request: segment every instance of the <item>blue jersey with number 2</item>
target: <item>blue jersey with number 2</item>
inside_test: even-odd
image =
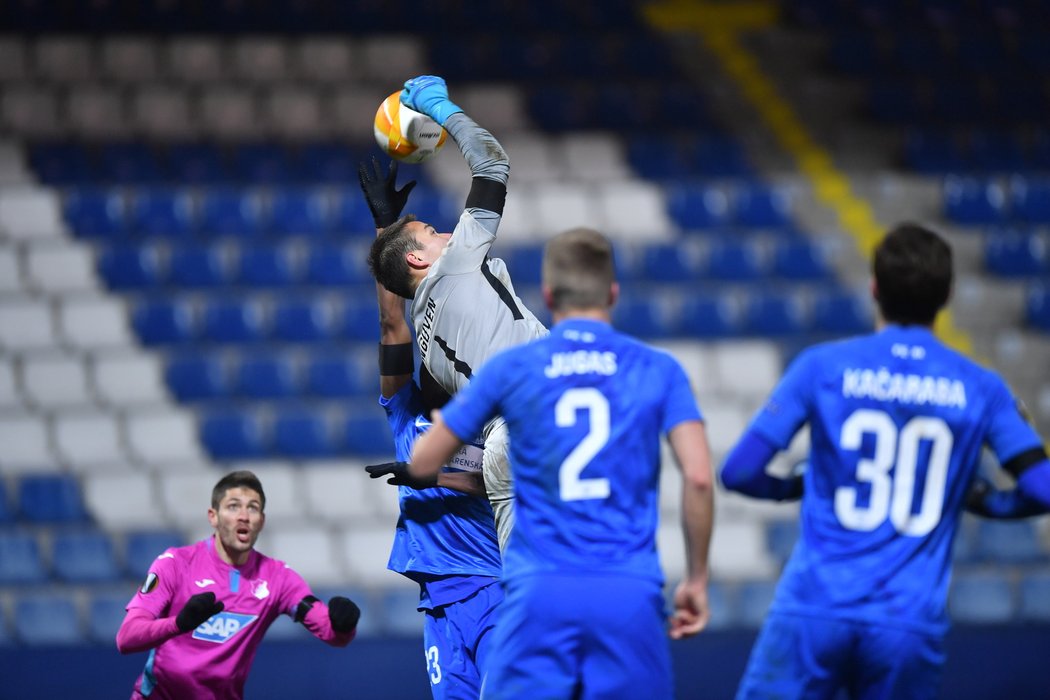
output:
[[[672,356],[615,331],[605,322],[575,319],[558,324],[548,337],[510,348],[491,358],[443,410],[444,421],[460,438],[475,436],[492,416],[503,415],[510,434],[510,459],[515,481],[516,522],[504,559],[505,577],[548,572],[612,573],[662,581],[654,538],[658,517],[657,491],[660,468],[660,436],[683,421],[700,420],[700,414],[684,371]]]
[[[819,615],[901,626],[923,632],[942,633],[947,627],[945,603],[951,568],[951,551],[960,513],[985,444],[1003,461],[1042,443],[999,376],[944,346],[926,328],[889,326],[877,334],[816,346],[798,356],[753,422],[751,428],[783,450],[804,423],[810,424],[810,466],[804,477],[800,538],[783,573],[772,610],[780,612]]]

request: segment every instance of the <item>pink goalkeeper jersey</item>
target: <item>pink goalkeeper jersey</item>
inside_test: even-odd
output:
[[[241,698],[248,673],[258,647],[266,631],[280,613],[293,615],[300,601],[312,593],[303,578],[284,563],[253,551],[244,566],[236,567],[224,562],[215,551],[212,537],[191,545],[168,549],[155,560],[143,585],[129,603],[127,609],[140,608],[160,617],[176,615],[192,595],[211,591],[225,608],[191,632],[175,636],[151,650],[143,673],[136,682],[132,698],[195,699]]]

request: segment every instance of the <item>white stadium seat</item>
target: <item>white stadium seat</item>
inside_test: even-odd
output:
[[[560,156],[567,178],[572,180],[583,181],[625,180],[632,176],[632,171],[627,163],[623,140],[619,137],[604,133],[574,132],[552,142]],[[633,185],[643,185],[636,181]]]
[[[38,408],[47,410],[66,407],[81,407],[92,403],[84,361],[78,357],[69,355],[50,353],[28,355],[23,359],[22,372],[22,389],[27,402]]]
[[[0,357],[0,410],[5,412],[13,410],[18,410],[22,408],[22,401],[20,393],[18,389],[15,366],[12,358],[6,357]]]
[[[156,484],[164,510],[171,522],[177,527],[201,533],[210,531],[207,515],[210,506],[212,489],[223,473],[208,469],[194,470],[166,470],[156,475]]]
[[[23,291],[18,254],[15,248],[9,245],[0,245],[0,294],[7,293],[18,293]]]
[[[114,139],[126,136],[130,125],[127,107],[123,94],[118,88],[101,85],[81,85],[71,89],[66,103],[68,124],[69,129],[80,137]]]
[[[73,83],[93,79],[95,71],[95,55],[92,44],[88,39],[70,36],[44,35],[36,43],[34,53],[35,72],[37,77],[48,81]]]
[[[10,187],[0,192],[0,230],[13,240],[28,240],[59,237],[67,231],[63,220],[59,195],[55,190],[32,186]]]
[[[315,527],[290,528],[286,527],[263,532],[258,544],[259,549],[274,558],[283,561],[298,573],[313,587],[332,585],[345,585],[347,577],[334,544],[332,535],[327,530]]]
[[[22,299],[16,299],[9,301],[0,301],[0,348],[16,352],[38,349],[47,349],[55,347],[56,343],[51,309],[49,304],[43,301]]]
[[[0,81],[7,83],[32,79],[31,70],[27,46],[23,38],[11,35],[0,37]]]
[[[743,399],[762,401],[772,389],[780,378],[781,364],[779,352],[773,343],[760,341],[723,342],[715,345],[716,376],[720,379],[720,392],[739,396]]]
[[[565,178],[564,162],[556,144],[548,138],[535,133],[519,132],[498,137],[500,142],[509,157],[515,185],[525,182],[555,184]]]
[[[25,261],[27,283],[36,290],[48,294],[60,292],[80,291],[97,289],[99,284],[95,271],[94,259],[91,249],[84,245],[75,243],[43,243],[27,248]]]
[[[138,351],[100,354],[95,357],[93,365],[94,386],[99,399],[109,406],[122,407],[166,403],[170,400],[162,375],[161,361],[157,356]]]
[[[387,525],[356,526],[348,528],[337,537],[337,548],[346,563],[350,579],[355,584],[372,587],[400,585],[406,587],[419,587],[415,583],[400,574],[386,569],[395,532],[394,523]]]
[[[290,76],[288,51],[285,42],[274,38],[254,38],[239,38],[234,40],[231,50],[234,79],[243,81],[269,83],[286,81]]]
[[[374,83],[381,85],[390,85],[390,93],[400,87],[407,78],[427,73],[428,63],[423,45],[417,38],[409,36],[385,35],[369,37],[363,40],[361,51],[363,66],[362,74],[369,77]],[[377,106],[386,95],[382,95],[376,102]]]
[[[379,487],[386,487],[396,493],[397,489],[386,484],[369,478],[362,463],[351,461],[312,462],[301,469],[300,476],[303,481],[304,501],[310,515],[332,523],[340,523],[370,520],[374,517],[371,501]]]
[[[219,39],[201,36],[181,36],[171,40],[164,53],[165,71],[169,78],[188,83],[214,82],[224,79],[227,62],[223,45]]]
[[[61,298],[57,311],[59,331],[63,339],[72,346],[81,349],[117,348],[133,346],[134,342],[128,323],[127,313],[123,301],[116,297],[100,296],[81,296]]]
[[[18,186],[30,183],[36,178],[28,168],[22,146],[16,142],[8,140],[0,140],[0,185],[7,186]],[[2,282],[0,282],[0,290],[2,290]]]
[[[335,91],[326,110],[333,122],[332,127],[339,134],[349,140],[365,143],[374,143],[374,116],[382,101],[389,93],[378,91],[363,90],[357,86],[347,88],[341,88]],[[469,179],[469,170],[466,175]]]
[[[162,524],[158,517],[158,496],[152,476],[142,472],[118,471],[109,473],[87,474],[82,477],[84,502],[93,519],[104,529],[110,531],[156,528]],[[201,512],[200,516],[203,520],[206,516]],[[205,504],[208,497],[204,496]]]
[[[256,98],[249,88],[232,85],[223,85],[206,88],[200,98],[199,107],[202,128],[210,134],[220,137],[239,139],[249,138],[260,134],[260,124],[257,117]]]
[[[35,472],[54,472],[58,466],[49,446],[46,425],[42,417],[25,414],[6,414],[0,417],[0,443],[3,447],[0,451],[0,474],[11,475]]]
[[[169,463],[199,462],[203,460],[196,424],[191,413],[180,410],[145,412],[133,412],[125,417],[125,434],[128,445],[133,455],[140,461],[158,468]]]
[[[148,137],[154,137],[174,139],[190,137],[197,133],[198,127],[196,111],[192,109],[187,90],[172,86],[158,86],[150,85],[134,92],[130,107],[132,121],[137,132],[141,133]]]
[[[570,228],[581,226],[604,230],[607,225],[603,218],[592,188],[576,183],[561,183],[548,182],[537,183],[534,216],[536,224],[536,233],[542,238],[548,238]]]
[[[657,185],[628,181],[596,183],[596,199],[604,226],[601,230],[612,239],[619,241],[643,241],[647,243],[672,239],[675,234],[675,228],[668,216],[661,188]]]
[[[529,129],[529,122],[521,91],[510,86],[493,84],[491,85],[468,85],[457,91],[457,103],[476,121],[494,134],[508,134]]]
[[[290,463],[260,461],[229,465],[227,471],[246,470],[252,471],[260,480],[266,495],[266,503],[265,510],[268,526],[272,525],[276,528],[301,525],[306,519],[305,498],[301,492],[302,473]]]
[[[105,79],[125,83],[144,83],[156,81],[159,77],[159,47],[156,40],[146,37],[124,36],[111,36],[104,39],[100,48],[100,72]]]
[[[352,82],[360,76],[359,62],[356,45],[344,38],[312,37],[296,42],[292,49],[293,59],[298,74],[305,83],[341,83]]]
[[[80,472],[111,468],[126,464],[127,458],[123,449],[117,420],[113,415],[96,411],[90,412],[66,412],[55,415],[52,422],[52,433],[57,454],[72,470]]]
[[[275,89],[263,98],[263,118],[270,132],[289,139],[316,139],[326,135],[329,129],[329,123],[319,96],[316,91],[299,87]]]
[[[65,130],[57,92],[51,87],[34,84],[11,84],[0,91],[0,120],[9,132],[28,138],[48,138],[62,135]]]

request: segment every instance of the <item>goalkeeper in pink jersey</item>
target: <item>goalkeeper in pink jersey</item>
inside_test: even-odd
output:
[[[136,682],[130,698],[184,699],[242,699],[247,674],[265,632],[280,614],[289,614],[322,641],[334,646],[346,646],[354,639],[360,608],[348,598],[337,596],[325,603],[317,599],[301,576],[283,562],[265,556],[253,548],[265,522],[265,495],[259,480],[251,471],[235,471],[224,476],[213,489],[208,518],[216,534],[193,545],[168,549],[155,559],[142,585],[127,606],[127,614],[115,639],[120,653],[150,652],[143,672]]]

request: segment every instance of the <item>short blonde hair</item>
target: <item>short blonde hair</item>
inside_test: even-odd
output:
[[[614,251],[611,243],[604,235],[593,229],[580,227],[568,230],[557,235],[546,244],[543,262],[543,283],[551,292],[551,310],[606,308],[610,302],[610,291],[615,281]]]

